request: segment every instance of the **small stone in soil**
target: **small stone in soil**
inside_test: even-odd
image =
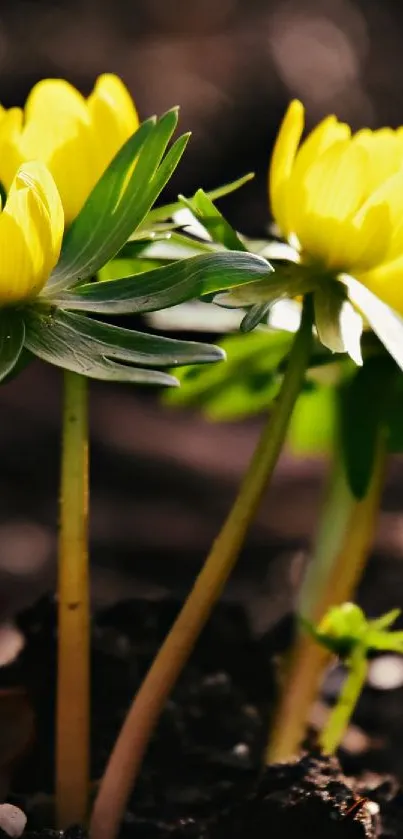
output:
[[[0,805],[0,829],[9,837],[20,837],[24,831],[27,820],[25,813],[17,807],[11,804],[7,803]]]

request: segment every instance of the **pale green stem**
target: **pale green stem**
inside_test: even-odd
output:
[[[365,497],[361,500],[356,499],[349,488],[341,461],[335,458],[333,462],[333,474],[329,484],[317,540],[307,582],[304,586],[301,603],[304,610],[303,615],[313,623],[318,623],[330,607],[352,599],[364,568],[372,542],[380,504],[386,455],[384,433],[380,432],[378,439],[376,457],[372,477]],[[280,697],[271,728],[266,757],[268,763],[286,760],[297,753],[304,737],[311,707],[317,695],[326,668],[332,655],[305,633],[300,632],[285,664]]]
[[[300,391],[311,350],[312,336],[312,316],[311,299],[304,302],[302,321],[294,340],[280,392],[245,475],[237,498],[194,586],[135,698],[117,740],[101,782],[91,821],[91,839],[115,839],[128,797],[137,777],[150,737],[168,696],[189,656],[198,637],[220,595],[234,566],[249,528],[268,482],[273,472],[282,448],[294,405]]]
[[[88,532],[88,434],[87,379],[67,370],[64,374],[64,392],[59,539],[58,594],[58,653],[56,731],[56,816],[58,829],[62,829],[74,823],[84,823],[87,814],[89,782],[89,674],[90,658],[89,635]]]
[[[368,663],[365,649],[359,647],[352,654],[348,667],[348,672],[336,704],[331,711],[320,738],[320,745],[323,751],[328,754],[334,754],[341,743],[366,681],[368,669]]]

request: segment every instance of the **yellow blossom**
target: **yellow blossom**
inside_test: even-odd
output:
[[[59,257],[64,227],[63,207],[54,180],[44,164],[39,162],[30,162],[23,165],[17,172],[11,184],[5,205],[0,214],[0,305],[16,304],[34,297],[38,294],[46,282]]]
[[[67,81],[60,79],[45,79],[36,84],[29,95],[24,109],[12,108],[4,113],[0,122],[0,179],[7,191],[19,166],[27,160],[39,159],[45,163],[53,176],[61,196],[67,224],[71,222],[79,212],[90,192],[122,145],[138,127],[138,117],[131,97],[121,80],[113,74],[104,74],[98,78],[90,96],[86,99]]]
[[[403,127],[396,130],[388,128],[372,131],[365,128],[353,135],[349,126],[338,121],[335,116],[327,117],[300,143],[304,125],[304,107],[297,99],[289,106],[278,135],[272,157],[269,176],[269,190],[273,216],[284,238],[298,248],[303,263],[315,263],[319,268],[334,275],[348,274],[358,279],[386,303],[403,314]]]

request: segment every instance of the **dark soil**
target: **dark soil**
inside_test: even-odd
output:
[[[337,762],[312,753],[292,763],[260,770],[267,725],[275,695],[274,656],[289,642],[290,620],[268,639],[256,640],[252,635],[242,606],[222,604],[209,622],[186,669],[166,707],[144,763],[141,778],[130,801],[121,832],[122,839],[281,839],[286,836],[351,839],[403,836],[403,794],[395,782],[374,775],[359,782],[345,779]],[[92,778],[99,778],[120,724],[131,699],[174,618],[180,604],[170,600],[153,603],[138,600],[125,602],[99,615],[93,628],[92,741]],[[53,603],[45,601],[22,616],[19,622],[27,637],[27,646],[15,664],[0,671],[4,684],[25,684],[36,714],[36,738],[14,775],[9,800],[23,808],[29,818],[25,836],[55,837],[61,835],[42,828],[52,824],[54,687],[55,677],[55,619]],[[81,828],[72,828],[65,832],[65,839],[81,839]],[[368,801],[379,803],[380,815],[372,814]]]

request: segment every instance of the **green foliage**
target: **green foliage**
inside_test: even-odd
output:
[[[227,364],[201,367],[188,367],[178,373],[181,386],[175,393],[171,392],[164,397],[167,403],[176,406],[186,405],[199,408],[208,418],[218,421],[241,419],[249,415],[258,413],[268,407],[277,394],[281,383],[281,376],[278,371],[280,364],[288,354],[293,337],[290,333],[264,329],[245,335],[232,335],[222,341],[221,346],[227,357]]]
[[[394,362],[386,355],[369,356],[341,391],[340,421],[341,435],[341,446],[349,485],[355,497],[359,499],[365,496],[372,475],[378,438],[383,429],[386,434],[396,368]]]
[[[195,217],[203,226],[214,242],[222,244],[227,250],[235,250],[246,251],[247,249],[236,232],[215,206],[210,197],[200,188],[190,200],[180,195],[181,202],[192,212]]]
[[[341,605],[332,607],[316,627],[306,620],[302,621],[304,626],[311,635],[321,644],[343,659],[348,659],[359,649],[367,656],[370,652],[394,652],[403,654],[403,631],[392,631],[390,628],[400,615],[400,609],[395,609],[376,619],[367,619],[363,611],[358,605],[351,603],[345,603]]]
[[[258,276],[266,276],[271,270],[270,265],[263,259],[252,254],[230,251],[230,252],[202,254],[161,267],[138,275],[100,283],[87,283],[72,291],[63,292],[53,298],[53,304],[75,311],[84,311],[106,314],[130,314],[138,312],[149,312],[168,307],[224,289],[253,281]]]
[[[319,455],[327,454],[332,450],[337,431],[338,413],[338,402],[336,388],[331,384],[318,384],[309,378],[296,403],[288,430],[288,445],[293,453],[300,456]]]
[[[228,184],[224,185],[206,193],[211,202],[226,196],[237,190],[253,179],[255,173],[249,173]],[[172,218],[183,206],[183,200],[178,201],[170,204],[155,208],[148,213],[147,223],[151,225],[164,220]]]

